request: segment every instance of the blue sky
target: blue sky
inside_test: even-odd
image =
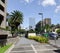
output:
[[[45,18],[51,18],[52,22],[52,24],[55,24],[60,23],[60,0],[8,0],[7,3],[7,12],[9,12],[10,13],[14,11],[12,10],[18,10],[22,12],[24,16],[23,18],[24,18],[22,26],[23,27],[25,28],[29,26],[29,18],[31,17],[35,19],[35,23],[37,23],[40,19],[41,21],[41,16],[38,15],[38,13],[42,12],[44,16],[42,17]]]

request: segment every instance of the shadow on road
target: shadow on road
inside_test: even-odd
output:
[[[56,50],[54,50],[54,52],[59,53],[60,53],[60,49]]]

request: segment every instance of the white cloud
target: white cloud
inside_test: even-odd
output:
[[[28,3],[31,1],[29,0],[24,0]]]
[[[49,5],[53,6],[51,5],[56,5],[56,4],[55,0],[43,0],[42,5],[44,6]]]
[[[35,1],[33,0],[23,0],[28,3]]]
[[[56,13],[58,13],[60,10],[60,5],[56,7],[55,12]]]

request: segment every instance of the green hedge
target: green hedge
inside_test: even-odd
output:
[[[28,38],[39,42],[42,43],[48,43],[48,38],[41,36],[29,36]]]

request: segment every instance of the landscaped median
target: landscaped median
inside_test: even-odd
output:
[[[7,50],[13,45],[11,44],[9,44],[3,47],[0,47],[0,53],[3,53]]]
[[[28,38],[36,41],[42,43],[48,43],[48,38],[47,38],[43,36],[29,36]]]

